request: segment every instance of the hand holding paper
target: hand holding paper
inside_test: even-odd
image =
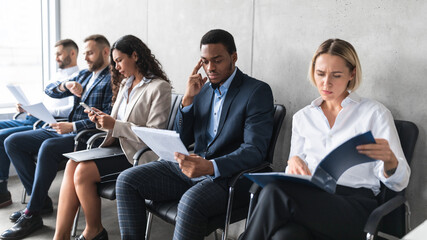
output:
[[[195,154],[186,155],[179,153],[175,152],[175,159],[179,164],[179,166],[182,171],[186,176],[190,178],[194,178],[206,175],[212,175],[214,174],[214,170],[213,163],[210,161],[203,158],[202,157]]]

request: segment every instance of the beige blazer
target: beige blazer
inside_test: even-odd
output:
[[[160,79],[153,79],[147,84],[143,84],[141,88],[136,89],[132,97],[129,101],[125,114],[125,119],[120,120],[116,120],[113,130],[102,129],[98,124],[97,128],[108,132],[106,137],[100,147],[105,147],[110,146],[116,142],[119,138],[120,145],[128,160],[133,165],[133,156],[138,150],[146,146],[135,134],[131,129],[131,126],[141,126],[155,128],[166,128],[171,106],[171,87],[169,83]],[[117,118],[119,106],[123,98],[123,85],[120,87],[116,101],[112,109],[111,116]],[[140,161],[140,163],[145,163],[157,160],[158,157],[154,154],[144,154],[143,158]]]

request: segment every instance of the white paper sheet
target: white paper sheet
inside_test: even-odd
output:
[[[188,155],[189,154],[187,150],[181,140],[178,133],[174,131],[169,130],[157,129],[142,127],[132,127],[132,129],[139,138],[149,147],[162,159],[169,161],[175,161],[174,156],[174,152],[177,152]]]
[[[22,108],[30,114],[39,119],[47,123],[56,123],[56,121],[54,118],[44,105],[43,103],[38,103],[32,105],[22,106]]]
[[[30,102],[28,100],[20,87],[16,85],[12,85],[10,84],[6,86],[20,104],[25,106],[26,105],[30,105]]]

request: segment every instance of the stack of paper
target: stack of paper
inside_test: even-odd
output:
[[[132,129],[139,138],[155,153],[162,159],[170,161],[174,161],[174,153],[177,152],[187,155],[189,154],[186,148],[180,139],[179,134],[174,131],[161,129],[157,129],[144,127],[132,127]]]
[[[28,100],[19,86],[13,85],[7,85],[7,87],[16,99],[21,105],[22,108],[30,114],[39,119],[47,123],[56,123],[56,121],[44,105],[44,104],[40,102],[40,103],[30,105],[29,101]]]

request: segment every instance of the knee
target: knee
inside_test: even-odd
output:
[[[186,191],[182,196],[179,202],[178,207],[178,211],[181,212],[185,212],[183,213],[194,215],[194,212],[201,208],[200,203],[200,202],[197,197],[195,197],[192,193],[191,195],[191,191]]]
[[[93,162],[80,162],[75,169],[74,176],[73,181],[74,179],[74,183],[76,186],[99,182],[99,174],[97,171],[96,167],[91,166],[91,163],[94,164]],[[68,162],[67,165],[69,164]]]
[[[270,196],[275,195],[278,193],[281,193],[283,191],[282,188],[281,184],[278,182],[271,182],[271,183],[267,185],[261,190],[260,197],[264,195]]]
[[[9,149],[14,149],[17,144],[16,144],[19,140],[17,139],[19,139],[17,134],[13,134],[11,135],[10,135],[4,139],[4,146],[6,150]]]
[[[132,180],[134,179],[133,175],[135,174],[135,168],[129,168],[120,173],[116,181],[116,185],[119,186],[132,185]]]

